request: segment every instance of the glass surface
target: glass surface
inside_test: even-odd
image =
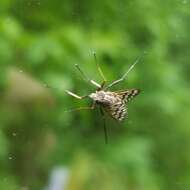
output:
[[[94,1],[54,0],[0,0],[0,190],[172,190],[186,190],[190,189],[190,82],[190,0],[143,0],[98,0]],[[92,106],[92,96],[81,100],[79,96],[94,94],[105,75],[107,86],[124,75],[135,61],[138,60],[136,65],[129,72],[123,81],[106,90],[117,93],[111,95],[121,98],[121,91],[131,94],[129,89],[140,89],[141,93],[131,101],[126,103],[122,99],[122,105],[108,107],[99,103],[94,110],[72,110],[76,108]],[[122,114],[124,103],[128,110],[128,115],[123,121],[119,122],[110,117],[110,108],[117,109],[113,114]],[[107,130],[107,144],[105,140],[105,126]],[[98,108],[103,108],[104,116]],[[69,94],[64,91],[69,89]],[[98,63],[102,71],[97,67]]]

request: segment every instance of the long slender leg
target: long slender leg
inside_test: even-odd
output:
[[[102,70],[97,60],[96,54],[97,53],[93,52],[94,57],[97,68],[99,73],[103,80],[101,84],[101,88],[103,88],[107,80],[106,81],[105,75],[104,75]]]
[[[104,112],[101,106],[100,108],[100,112],[103,118],[103,124],[104,130],[105,140],[105,144],[108,144],[108,134],[106,126],[106,120]]]
[[[106,89],[107,89],[117,84],[122,81],[126,78],[128,74],[134,67],[142,58],[145,54],[147,52],[145,52],[141,55],[140,55],[130,67],[127,71],[128,72],[124,73],[124,75],[120,78],[119,79],[114,81],[105,88]]]
[[[69,95],[74,97],[78,99],[83,99],[89,96],[79,96],[76,94],[68,90],[65,90],[65,92]]]
[[[66,112],[70,112],[84,110],[91,110],[95,109],[95,105],[96,105],[94,101],[91,106],[87,107],[80,107],[68,110],[64,111]]]
[[[74,97],[78,99],[83,99],[88,97],[88,95],[82,96],[80,96],[68,90],[64,90],[67,94]],[[49,85],[45,85],[46,88],[54,89],[58,89],[59,88],[51,87]]]
[[[89,82],[99,88],[101,88],[101,85],[97,83],[97,82],[93,80],[88,78],[86,74],[82,71],[81,67],[77,64],[75,64],[75,66],[81,74],[82,78],[86,81]]]

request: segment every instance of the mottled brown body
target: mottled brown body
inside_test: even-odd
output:
[[[91,98],[99,105],[102,106],[105,111],[113,118],[119,121],[121,121],[125,118],[127,117],[127,103],[137,95],[140,93],[140,90],[136,89],[131,89],[129,90],[117,92],[105,91],[103,90],[97,91],[94,93],[92,93],[88,96]]]
[[[111,92],[113,91],[108,91],[108,89],[117,84],[121,82],[126,78],[128,74],[134,67],[137,64],[144,54],[137,59],[136,60],[124,74],[121,78],[118,79],[107,85],[106,84],[106,80],[104,75],[98,63],[96,58],[96,54],[94,52],[94,56],[98,71],[103,80],[101,84],[100,84],[93,80],[87,77],[77,63],[76,65],[75,65],[78,70],[83,78],[85,80],[89,83],[97,87],[97,90],[93,93],[90,94],[86,96],[80,96],[68,90],[65,90],[67,94],[68,94],[78,99],[90,98],[94,101],[93,102],[92,106],[88,107],[82,107],[71,110],[69,111],[84,110],[90,109],[90,110],[94,109],[96,104],[98,104],[100,108],[100,111],[102,115],[104,120],[104,124],[105,142],[107,143],[108,136],[107,135],[107,131],[106,127],[105,120],[104,110],[113,118],[117,120],[117,121],[121,121],[125,118],[127,117],[127,103],[140,93],[140,89],[132,89],[121,91]]]

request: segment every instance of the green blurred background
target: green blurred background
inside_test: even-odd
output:
[[[82,0],[75,1],[71,0],[1,0],[0,5],[0,190],[7,190],[102,190],[190,190],[190,88],[190,66],[189,62],[190,54],[190,0],[184,0],[143,0],[98,0],[94,1]],[[90,105],[90,100],[79,101],[72,97],[65,94],[63,89],[69,89],[78,94],[84,95],[95,90],[92,86],[83,81],[74,66],[77,62],[90,77],[99,82],[101,81],[94,62],[92,51],[97,52],[97,58],[109,82],[119,78],[130,66],[139,55],[146,51],[146,54],[129,75],[125,81],[111,90],[117,90],[131,88],[139,88],[143,91],[134,101],[129,104],[129,118],[122,123],[118,123],[107,117],[107,126],[109,130],[109,142],[106,146],[104,141],[103,124],[102,118],[98,110],[75,112],[69,113],[64,111],[72,108]]]

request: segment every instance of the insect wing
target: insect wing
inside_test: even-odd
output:
[[[118,121],[122,121],[127,115],[127,111],[126,102],[123,100],[121,100],[117,102],[108,106],[104,107],[105,110],[110,116]]]
[[[129,90],[117,92],[118,96],[120,96],[120,98],[126,102],[126,103],[130,101],[140,93],[140,90],[138,89],[131,89]]]
[[[106,111],[110,116],[111,114],[111,117],[119,121],[121,121],[125,118],[127,117],[127,106],[126,104],[130,101],[141,92],[140,91],[139,89],[130,89],[130,90],[115,92],[115,97],[117,97],[118,101],[117,101],[113,104],[108,105],[110,106],[106,106],[104,107]]]

